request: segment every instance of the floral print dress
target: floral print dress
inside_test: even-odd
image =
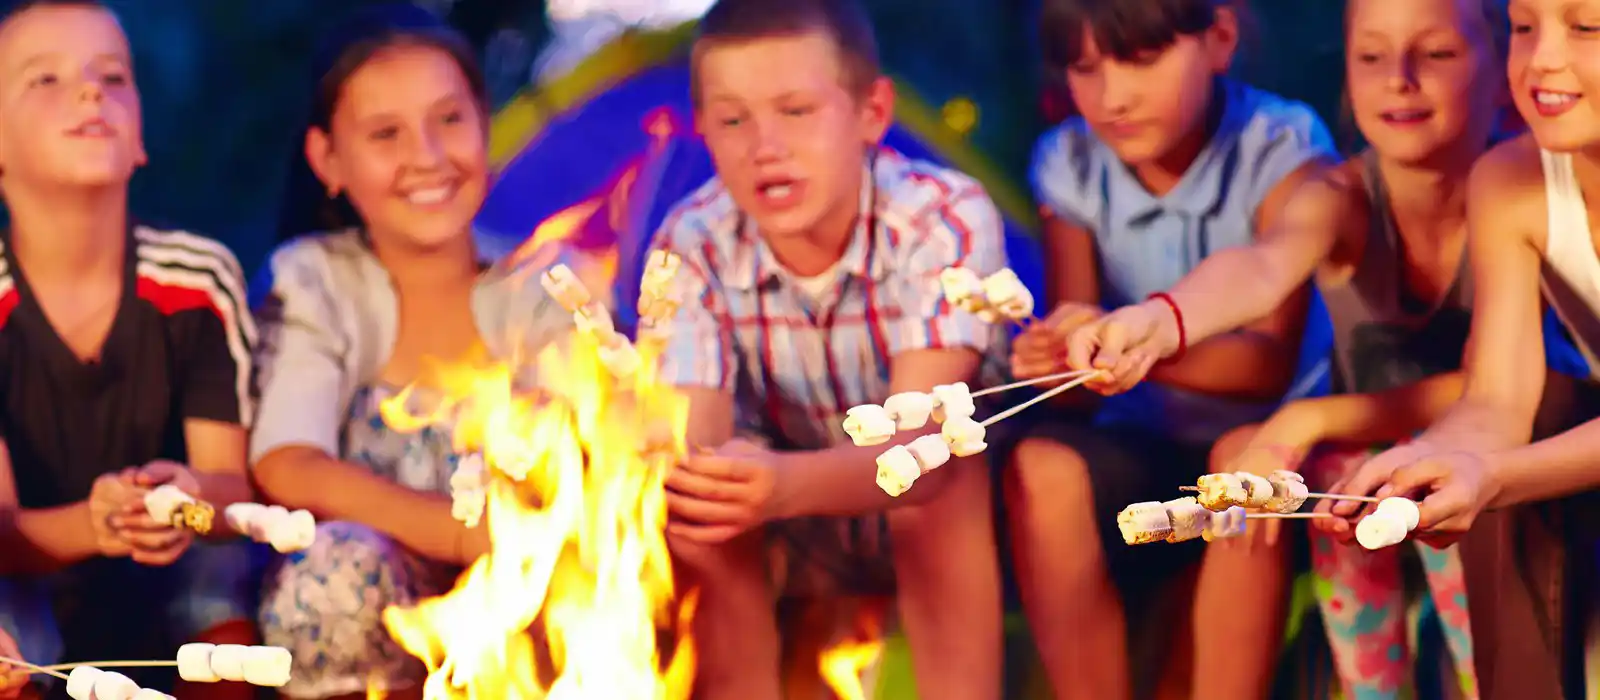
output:
[[[290,649],[294,660],[292,679],[281,691],[293,698],[322,698],[371,690],[391,691],[415,685],[423,679],[424,667],[394,642],[381,622],[382,611],[389,605],[406,605],[447,591],[460,571],[459,567],[423,558],[363,525],[346,522],[319,523],[316,541],[310,549],[279,557],[266,576],[260,620],[265,643]],[[370,467],[376,474],[418,491],[445,493],[456,462],[447,430],[428,428],[412,435],[390,429],[382,420],[377,406],[395,390],[382,386],[370,386],[357,391],[343,433],[343,460]]]

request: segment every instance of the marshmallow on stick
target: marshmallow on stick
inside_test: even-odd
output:
[[[1160,541],[1175,543],[1201,538],[1208,542],[1240,536],[1245,531],[1246,517],[1245,509],[1235,506],[1216,513],[1202,506],[1192,496],[1165,502],[1145,502],[1132,504],[1118,514],[1118,525],[1125,542],[1130,545],[1142,544]]]
[[[957,266],[944,269],[940,275],[940,283],[945,299],[953,306],[978,316],[983,321],[992,323],[1005,318],[1019,323],[1033,316],[1036,300],[1012,269],[1005,268],[985,278],[981,278],[972,269]]]
[[[1420,521],[1420,511],[1416,503],[1408,498],[1390,497],[1381,500],[1374,512],[1364,518],[1357,524],[1355,532],[1357,541],[1366,549],[1375,550],[1399,544],[1417,527]]]
[[[866,404],[853,407],[846,412],[843,428],[856,446],[871,446],[885,443],[899,431],[922,429],[930,419],[942,423],[953,417],[970,417],[977,411],[972,392],[963,381],[952,384],[935,386],[931,392],[903,392],[890,396],[882,406]]]
[[[198,500],[173,484],[164,484],[146,493],[144,500],[145,507],[154,520],[169,524],[175,528],[185,528],[201,535],[209,534],[212,528],[216,509],[211,504]]]
[[[264,687],[283,687],[291,678],[292,656],[286,648],[270,646],[217,645],[203,643],[191,643],[180,646],[176,658],[177,673],[185,681],[204,683],[223,681],[241,681]]]
[[[877,483],[888,495],[896,497],[906,492],[920,476],[947,463],[953,457],[964,457],[976,454],[986,448],[986,427],[968,417],[953,417],[943,423],[940,434],[919,436],[908,444],[891,447],[877,458]]]
[[[683,261],[675,254],[661,249],[650,252],[642,278],[637,309],[641,334],[655,334],[676,314],[681,304],[680,295],[675,285],[676,276]]]
[[[1279,470],[1267,477],[1247,472],[1209,474],[1199,478],[1197,485],[1199,504],[1213,511],[1221,511],[1233,506],[1261,509],[1277,513],[1289,513],[1298,511],[1310,494],[1301,475],[1291,471]]]
[[[983,280],[983,294],[989,306],[997,311],[1003,316],[1014,321],[1020,322],[1033,316],[1035,301],[1031,293],[1016,274],[1010,268],[1004,268]]]
[[[278,553],[286,553],[308,549],[316,540],[316,522],[314,516],[307,510],[290,511],[280,506],[267,506],[255,503],[241,502],[229,505],[224,510],[224,517],[231,528],[257,542],[271,545]]]
[[[486,501],[488,482],[488,472],[480,454],[474,453],[461,458],[449,481],[452,498],[452,517],[460,521],[468,528],[476,527],[480,522],[486,507]]]

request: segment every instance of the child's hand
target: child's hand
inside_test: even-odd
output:
[[[96,546],[101,555],[107,557],[122,557],[131,554],[131,545],[120,535],[114,521],[133,503],[143,509],[142,490],[133,485],[131,477],[120,472],[100,476],[93,483],[87,503],[90,524],[95,536]]]
[[[1394,470],[1386,485],[1378,489],[1377,497],[1399,496],[1413,498],[1422,495],[1418,502],[1420,515],[1416,531],[1419,538],[1431,546],[1444,547],[1452,544],[1471,528],[1477,516],[1483,512],[1499,493],[1500,485],[1491,457],[1471,452],[1454,451],[1435,455]]]
[[[668,525],[669,534],[691,541],[707,543],[725,542],[761,524],[773,515],[779,472],[776,453],[747,441],[735,439],[716,451],[692,455],[667,478],[667,503],[673,522]]]
[[[199,482],[187,467],[167,460],[156,460],[142,467],[125,470],[126,478],[140,491],[140,498],[125,505],[124,509],[112,518],[112,522],[121,538],[128,542],[131,548],[130,556],[134,561],[151,566],[164,566],[175,562],[187,549],[194,539],[193,533],[184,528],[173,527],[171,523],[157,521],[151,517],[143,502],[142,494],[158,486],[170,484],[193,496],[199,496]]]
[[[8,700],[19,697],[26,688],[31,679],[31,672],[26,669],[6,663],[0,663],[0,700]],[[5,630],[0,630],[0,655],[8,658],[24,660],[14,639]]]
[[[1060,305],[1045,319],[1029,326],[1013,341],[1012,372],[1017,379],[1028,379],[1063,372],[1066,368],[1066,338],[1077,329],[1101,317],[1104,312],[1097,306],[1068,302]]]
[[[1100,369],[1111,373],[1111,379],[1090,382],[1085,385],[1101,394],[1110,395],[1127,391],[1144,379],[1157,361],[1177,351],[1178,332],[1174,313],[1161,301],[1123,307],[1075,330],[1067,338],[1068,365],[1075,369]]]

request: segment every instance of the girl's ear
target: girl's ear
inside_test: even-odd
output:
[[[1219,74],[1226,73],[1229,69],[1240,40],[1240,26],[1239,17],[1234,8],[1224,5],[1215,9],[1215,21],[1205,34],[1208,57],[1213,72]]]
[[[330,198],[334,197],[342,190],[343,184],[338,176],[337,157],[333,150],[331,139],[327,133],[318,127],[313,127],[307,130],[304,141],[304,149],[306,160],[315,175],[327,189]]]

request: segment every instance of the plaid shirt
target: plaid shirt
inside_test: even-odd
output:
[[[781,449],[818,449],[848,440],[841,427],[845,412],[854,405],[880,402],[888,396],[891,358],[908,351],[965,347],[1003,363],[1008,329],[951,307],[944,301],[938,276],[945,267],[961,265],[987,275],[1006,266],[1002,218],[980,185],[964,175],[884,149],[869,167],[871,187],[864,187],[855,237],[839,262],[829,273],[837,279],[816,302],[777,261],[750,219],[741,213],[720,181],[715,178],[675,207],[657,237],[656,245],[681,256],[684,305],[669,331],[672,337],[663,362],[664,377],[677,385],[718,389],[733,394],[741,433],[754,432]]]

